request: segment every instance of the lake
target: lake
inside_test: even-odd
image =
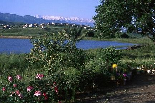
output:
[[[0,38],[0,53],[10,53],[8,54],[13,53],[29,53],[31,49],[33,46],[30,42],[30,40],[28,39],[18,39],[4,38]],[[82,40],[76,43],[77,48],[86,50],[89,49],[102,48],[106,48],[112,46],[119,47],[117,46],[122,47],[119,49],[124,49],[129,46],[135,45],[136,44],[128,43],[124,43],[112,41],[103,41],[87,40]]]

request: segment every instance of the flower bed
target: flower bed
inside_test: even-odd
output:
[[[8,76],[8,80],[6,84],[1,84],[3,85],[2,89],[1,102],[18,103],[29,103],[48,102],[50,101],[51,102],[53,101],[54,102],[58,101],[60,103],[59,98],[59,93],[57,84],[51,80],[46,80],[46,79],[43,74],[37,74],[35,79],[34,81],[30,81],[28,84],[24,84],[26,83],[22,81],[22,77],[19,75],[15,76]]]

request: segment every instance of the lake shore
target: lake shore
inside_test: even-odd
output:
[[[20,39],[31,39],[33,37],[29,36],[0,36],[0,38],[7,38]]]

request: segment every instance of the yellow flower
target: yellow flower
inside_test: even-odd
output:
[[[112,67],[113,68],[117,68],[117,64],[113,64]]]

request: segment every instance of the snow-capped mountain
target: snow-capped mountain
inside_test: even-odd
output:
[[[83,25],[92,26],[93,28],[94,24],[94,21],[90,19],[85,19],[76,17],[72,17],[66,18],[68,17],[54,16],[42,16],[38,15],[34,16],[28,15],[22,16],[15,14],[5,13],[1,13],[0,11],[0,19],[1,21],[14,22],[29,23],[29,24],[38,23],[38,24],[45,23],[53,22],[56,23],[65,23],[74,24]]]
[[[64,21],[68,23],[74,23],[78,24],[87,25],[93,26],[94,22],[94,20],[90,19],[86,19],[75,17],[68,17],[54,16],[48,16],[50,15],[43,16],[39,15],[35,15],[34,17],[43,19],[48,20],[60,21]]]

